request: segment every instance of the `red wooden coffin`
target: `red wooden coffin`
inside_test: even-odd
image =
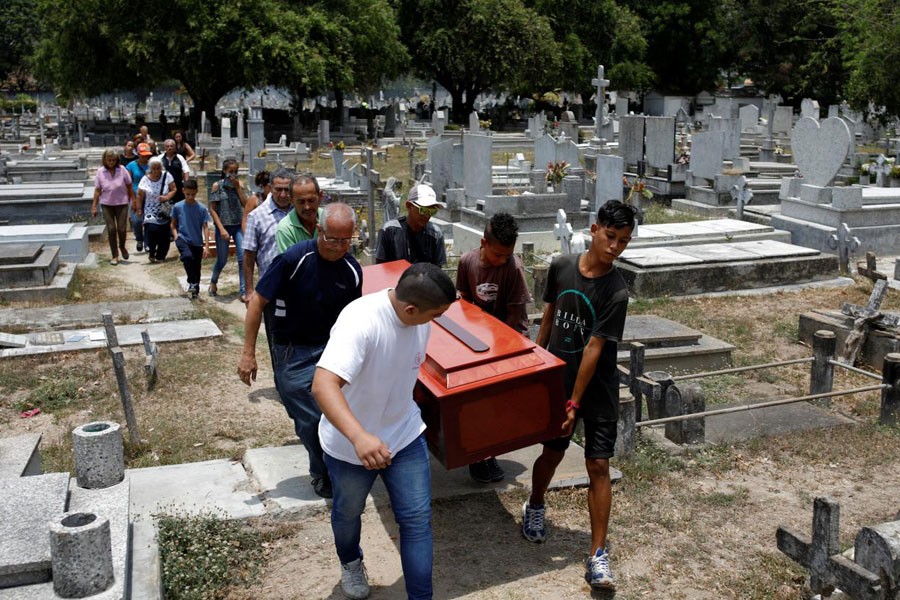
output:
[[[430,450],[446,468],[451,469],[528,446],[558,436],[565,417],[564,405],[563,362],[505,324],[470,303],[459,300],[454,303],[441,319],[433,323],[425,360],[421,368],[414,394],[427,426],[426,437]],[[371,293],[394,286],[409,264],[406,260],[363,267],[363,293]]]

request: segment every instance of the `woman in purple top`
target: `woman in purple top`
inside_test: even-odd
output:
[[[102,208],[112,258],[111,264],[118,265],[119,249],[124,260],[128,260],[129,256],[126,246],[126,239],[128,219],[128,206],[133,203],[133,193],[131,177],[126,168],[119,164],[118,153],[113,149],[108,149],[103,152],[102,165],[96,174],[92,208],[92,216],[96,217],[98,212],[98,203]]]

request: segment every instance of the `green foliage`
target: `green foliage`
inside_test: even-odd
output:
[[[863,112],[870,118],[886,123],[900,115],[900,90],[897,85],[897,80],[900,75],[900,13],[895,4],[879,0],[852,0],[843,4],[847,5],[844,12],[842,39],[844,46],[844,57],[851,71],[847,88],[847,98],[851,106]],[[872,113],[872,106],[884,107],[884,111],[878,110]]]
[[[589,95],[595,92],[590,82],[596,75],[598,64],[604,64],[607,68],[607,76],[613,89],[644,90],[652,83],[653,74],[644,62],[647,45],[640,19],[634,12],[612,0],[575,0],[563,3],[553,0],[535,0],[533,9],[548,18],[557,40],[561,45],[565,66],[560,73],[547,72],[543,81],[544,87],[557,87],[570,90],[579,90]]]
[[[27,79],[30,55],[33,51],[39,29],[39,24],[35,19],[35,3],[31,0],[4,0],[0,5],[0,21],[3,25],[0,29],[0,82],[11,79],[21,86]]]
[[[631,0],[622,3],[629,7],[642,19],[644,32],[648,43],[645,59],[656,77],[655,87],[667,93],[695,94],[705,90],[710,91],[716,89],[720,76],[720,70],[729,49],[729,34],[725,27],[724,0]]]
[[[30,96],[25,94],[18,94],[12,99],[8,99],[0,97],[0,109],[9,112],[20,114],[24,111],[29,111],[36,112],[38,104],[37,101]]]
[[[436,0],[398,0],[401,33],[412,55],[412,66],[423,76],[435,80],[449,91],[453,100],[453,119],[460,123],[472,110],[476,96],[487,89],[522,88],[530,83],[546,80],[546,73],[559,74],[563,67],[559,46],[555,41],[548,20],[522,4],[521,0],[462,0],[451,2]]]
[[[79,383],[71,375],[60,378],[48,378],[41,381],[38,386],[30,391],[25,401],[15,406],[19,410],[38,408],[46,412],[52,412],[68,406],[77,401],[80,395]]]
[[[848,76],[841,53],[846,40],[841,37],[840,23],[853,18],[846,2],[834,0],[804,0],[787,4],[776,0],[726,0],[728,25],[732,48],[730,64],[723,62],[722,67],[752,78],[756,86],[769,93],[782,95],[786,102],[797,104],[804,97],[816,98],[823,105],[837,103]]]
[[[220,592],[229,586],[249,584],[257,574],[263,558],[262,539],[257,530],[239,521],[226,520],[220,515],[205,513],[198,515],[160,515],[158,522],[158,536],[164,593],[167,600],[205,600],[222,597]]]

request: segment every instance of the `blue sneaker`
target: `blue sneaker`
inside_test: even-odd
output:
[[[545,505],[533,506],[526,500],[523,506],[523,512],[522,535],[529,541],[536,543],[544,542],[546,538],[546,530],[544,525]]]
[[[597,590],[615,590],[615,582],[610,569],[609,562],[609,555],[606,549],[599,548],[594,555],[589,557],[586,562],[585,580],[589,583],[592,589]]]

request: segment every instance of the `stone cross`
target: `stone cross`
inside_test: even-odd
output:
[[[604,78],[605,70],[603,65],[598,65],[597,77],[591,80],[591,84],[597,88],[596,97],[595,125],[593,142],[602,145],[605,143],[601,135],[604,117],[605,93],[605,88],[609,85],[610,81]]]
[[[878,187],[884,187],[885,183],[885,178],[888,177],[891,170],[892,165],[886,161],[885,155],[881,154],[876,159],[877,166],[873,169],[876,174],[876,180],[875,185]]]
[[[373,169],[373,150],[366,147],[365,152],[366,163],[360,165],[362,172],[365,177],[367,186],[367,215],[374,221],[374,191],[376,186],[380,185],[381,181],[379,172]],[[370,250],[375,250],[376,236],[371,236],[368,241]]]
[[[808,569],[810,573],[810,587],[813,593],[829,597],[837,586],[852,594],[852,598],[869,599],[884,598],[880,578],[841,555],[839,533],[840,505],[826,497],[817,497],[814,502],[811,539],[790,528],[782,526],[777,529],[776,536],[777,546],[780,551]]]
[[[870,251],[866,253],[866,266],[864,269],[858,262],[857,267],[857,273],[873,281],[886,279],[886,275],[878,271],[877,270],[877,261],[875,253]]]
[[[554,235],[560,242],[562,254],[566,255],[571,253],[570,243],[573,235],[572,225],[567,222],[567,217],[565,212],[562,208],[558,209],[556,220],[557,222],[554,226]]]
[[[861,242],[857,237],[853,236],[850,227],[845,223],[842,222],[836,233],[831,235],[828,240],[828,247],[838,250],[839,262],[839,269],[842,274],[849,273],[849,255],[859,247]]]
[[[736,201],[736,220],[742,220],[744,206],[748,204],[752,198],[753,194],[748,187],[746,177],[741,176],[732,187],[730,192],[732,199]]]

